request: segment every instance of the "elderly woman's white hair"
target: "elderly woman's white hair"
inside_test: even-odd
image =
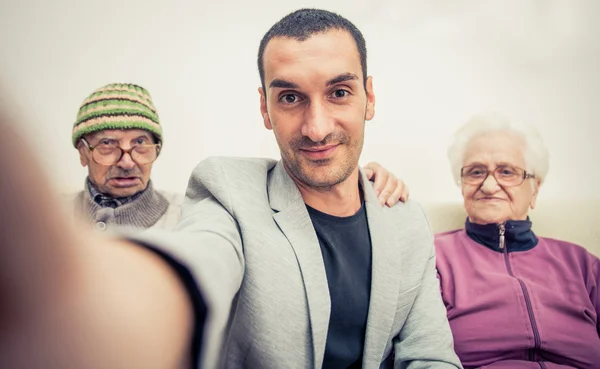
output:
[[[464,157],[468,144],[475,138],[483,134],[494,132],[508,132],[523,137],[525,144],[525,148],[524,153],[527,172],[533,174],[543,183],[549,168],[549,152],[540,134],[533,126],[512,122],[505,117],[497,113],[483,113],[474,116],[455,133],[453,142],[450,146],[447,153],[449,158],[453,175],[457,185],[461,180],[460,175]]]

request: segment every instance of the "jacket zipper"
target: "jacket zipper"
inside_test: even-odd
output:
[[[505,245],[505,223],[503,222],[499,224],[499,247],[500,249],[504,249]]]
[[[528,291],[523,281],[519,278],[514,275],[512,269],[510,265],[508,249],[505,246],[505,222],[499,224],[499,235],[500,237],[499,246],[503,251],[507,270],[510,276],[516,279],[519,283],[523,293],[527,309],[528,314],[534,337],[534,348],[531,350],[529,350],[529,361],[536,361],[535,356],[535,351],[540,349],[541,345],[541,341],[530,298]]]

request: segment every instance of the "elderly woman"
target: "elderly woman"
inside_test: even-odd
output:
[[[436,236],[437,264],[442,294],[455,342],[455,349],[465,367],[517,368],[600,368],[600,261],[580,246],[564,241],[540,237],[532,231],[527,211],[534,208],[539,190],[548,170],[548,152],[539,134],[534,129],[515,126],[501,117],[477,116],[458,131],[448,152],[455,178],[461,187],[467,217],[464,229],[443,233]]]

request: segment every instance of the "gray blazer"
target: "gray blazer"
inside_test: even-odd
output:
[[[204,331],[205,343],[201,350],[204,367],[247,368],[322,368],[330,315],[330,297],[320,246],[301,194],[281,163],[267,159],[210,158],[200,163],[190,178],[181,220],[174,232],[149,230],[133,239],[166,252],[191,272],[209,307],[209,321]],[[460,368],[460,362],[453,350],[453,341],[436,277],[433,238],[425,216],[419,205],[412,200],[390,208],[381,206],[371,185],[364,185],[363,190],[372,245],[372,284],[363,357],[363,368]],[[361,174],[361,183],[367,183],[366,177]]]

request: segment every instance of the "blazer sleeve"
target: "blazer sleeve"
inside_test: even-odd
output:
[[[427,245],[421,245],[429,248],[430,252],[416,297],[404,325],[399,333],[394,339],[394,365],[396,369],[405,368],[409,369],[426,368],[462,368],[460,361],[454,350],[453,338],[447,318],[445,309],[440,292],[440,285],[437,275],[434,243],[432,236]]]
[[[217,191],[214,184],[206,183],[197,172],[191,177],[182,211],[182,217],[174,230],[147,229],[140,232],[126,232],[125,238],[152,250],[162,257],[176,271],[187,290],[196,315],[196,329],[192,344],[196,352],[195,359],[200,360],[201,367],[216,367],[218,364],[232,303],[241,285],[244,274],[245,264],[242,239],[231,202],[227,202],[227,189],[224,185]],[[220,174],[204,170],[202,177],[213,178]]]
[[[434,250],[433,248],[416,297],[410,312],[403,327],[398,336],[394,338],[395,368],[408,368],[412,369],[421,368],[462,368],[459,360],[454,351],[452,334],[446,316],[446,310],[441,300],[439,283],[436,275]]]

